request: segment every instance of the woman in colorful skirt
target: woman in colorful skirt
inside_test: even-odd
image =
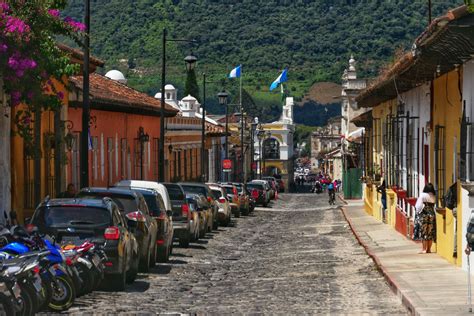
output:
[[[418,253],[431,253],[431,247],[432,243],[436,238],[435,210],[436,195],[434,187],[430,182],[424,186],[423,193],[419,197],[416,203],[415,208],[418,216],[421,223],[421,228],[422,250]]]

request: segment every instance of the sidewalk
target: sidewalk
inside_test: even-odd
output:
[[[364,211],[363,201],[348,201],[348,205],[343,207],[343,212],[357,239],[376,263],[385,277],[392,289],[402,301],[412,314],[419,315],[474,315],[468,313],[469,309],[467,297],[467,272],[449,263],[436,254],[418,254],[421,245],[407,239],[389,226],[378,221]],[[474,260],[474,256],[470,257]]]

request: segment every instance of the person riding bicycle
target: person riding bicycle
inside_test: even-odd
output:
[[[328,191],[330,202],[330,203],[334,201],[335,199],[335,190],[334,185],[331,181],[328,185]]]

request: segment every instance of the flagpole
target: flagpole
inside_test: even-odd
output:
[[[245,166],[244,145],[244,115],[243,111],[242,90],[242,75],[243,73],[241,69],[240,82],[240,93],[239,93],[241,120],[241,165],[242,183],[245,183],[246,179],[245,172]]]

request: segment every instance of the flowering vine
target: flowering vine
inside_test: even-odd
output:
[[[61,92],[56,91],[52,82],[53,79],[60,81],[64,78],[78,72],[78,66],[71,64],[68,56],[57,47],[55,39],[59,36],[63,36],[74,39],[79,44],[81,40],[82,33],[85,29],[84,25],[67,17],[61,18],[60,10],[64,8],[67,0],[13,0],[0,3],[0,64],[3,80],[3,88],[10,97],[10,106],[14,107],[20,104],[25,105],[17,111],[14,120],[16,127],[16,131],[25,141],[28,145],[32,143],[33,137],[31,124],[34,118],[34,113],[40,113],[45,110],[56,110],[61,107],[64,96]]]

